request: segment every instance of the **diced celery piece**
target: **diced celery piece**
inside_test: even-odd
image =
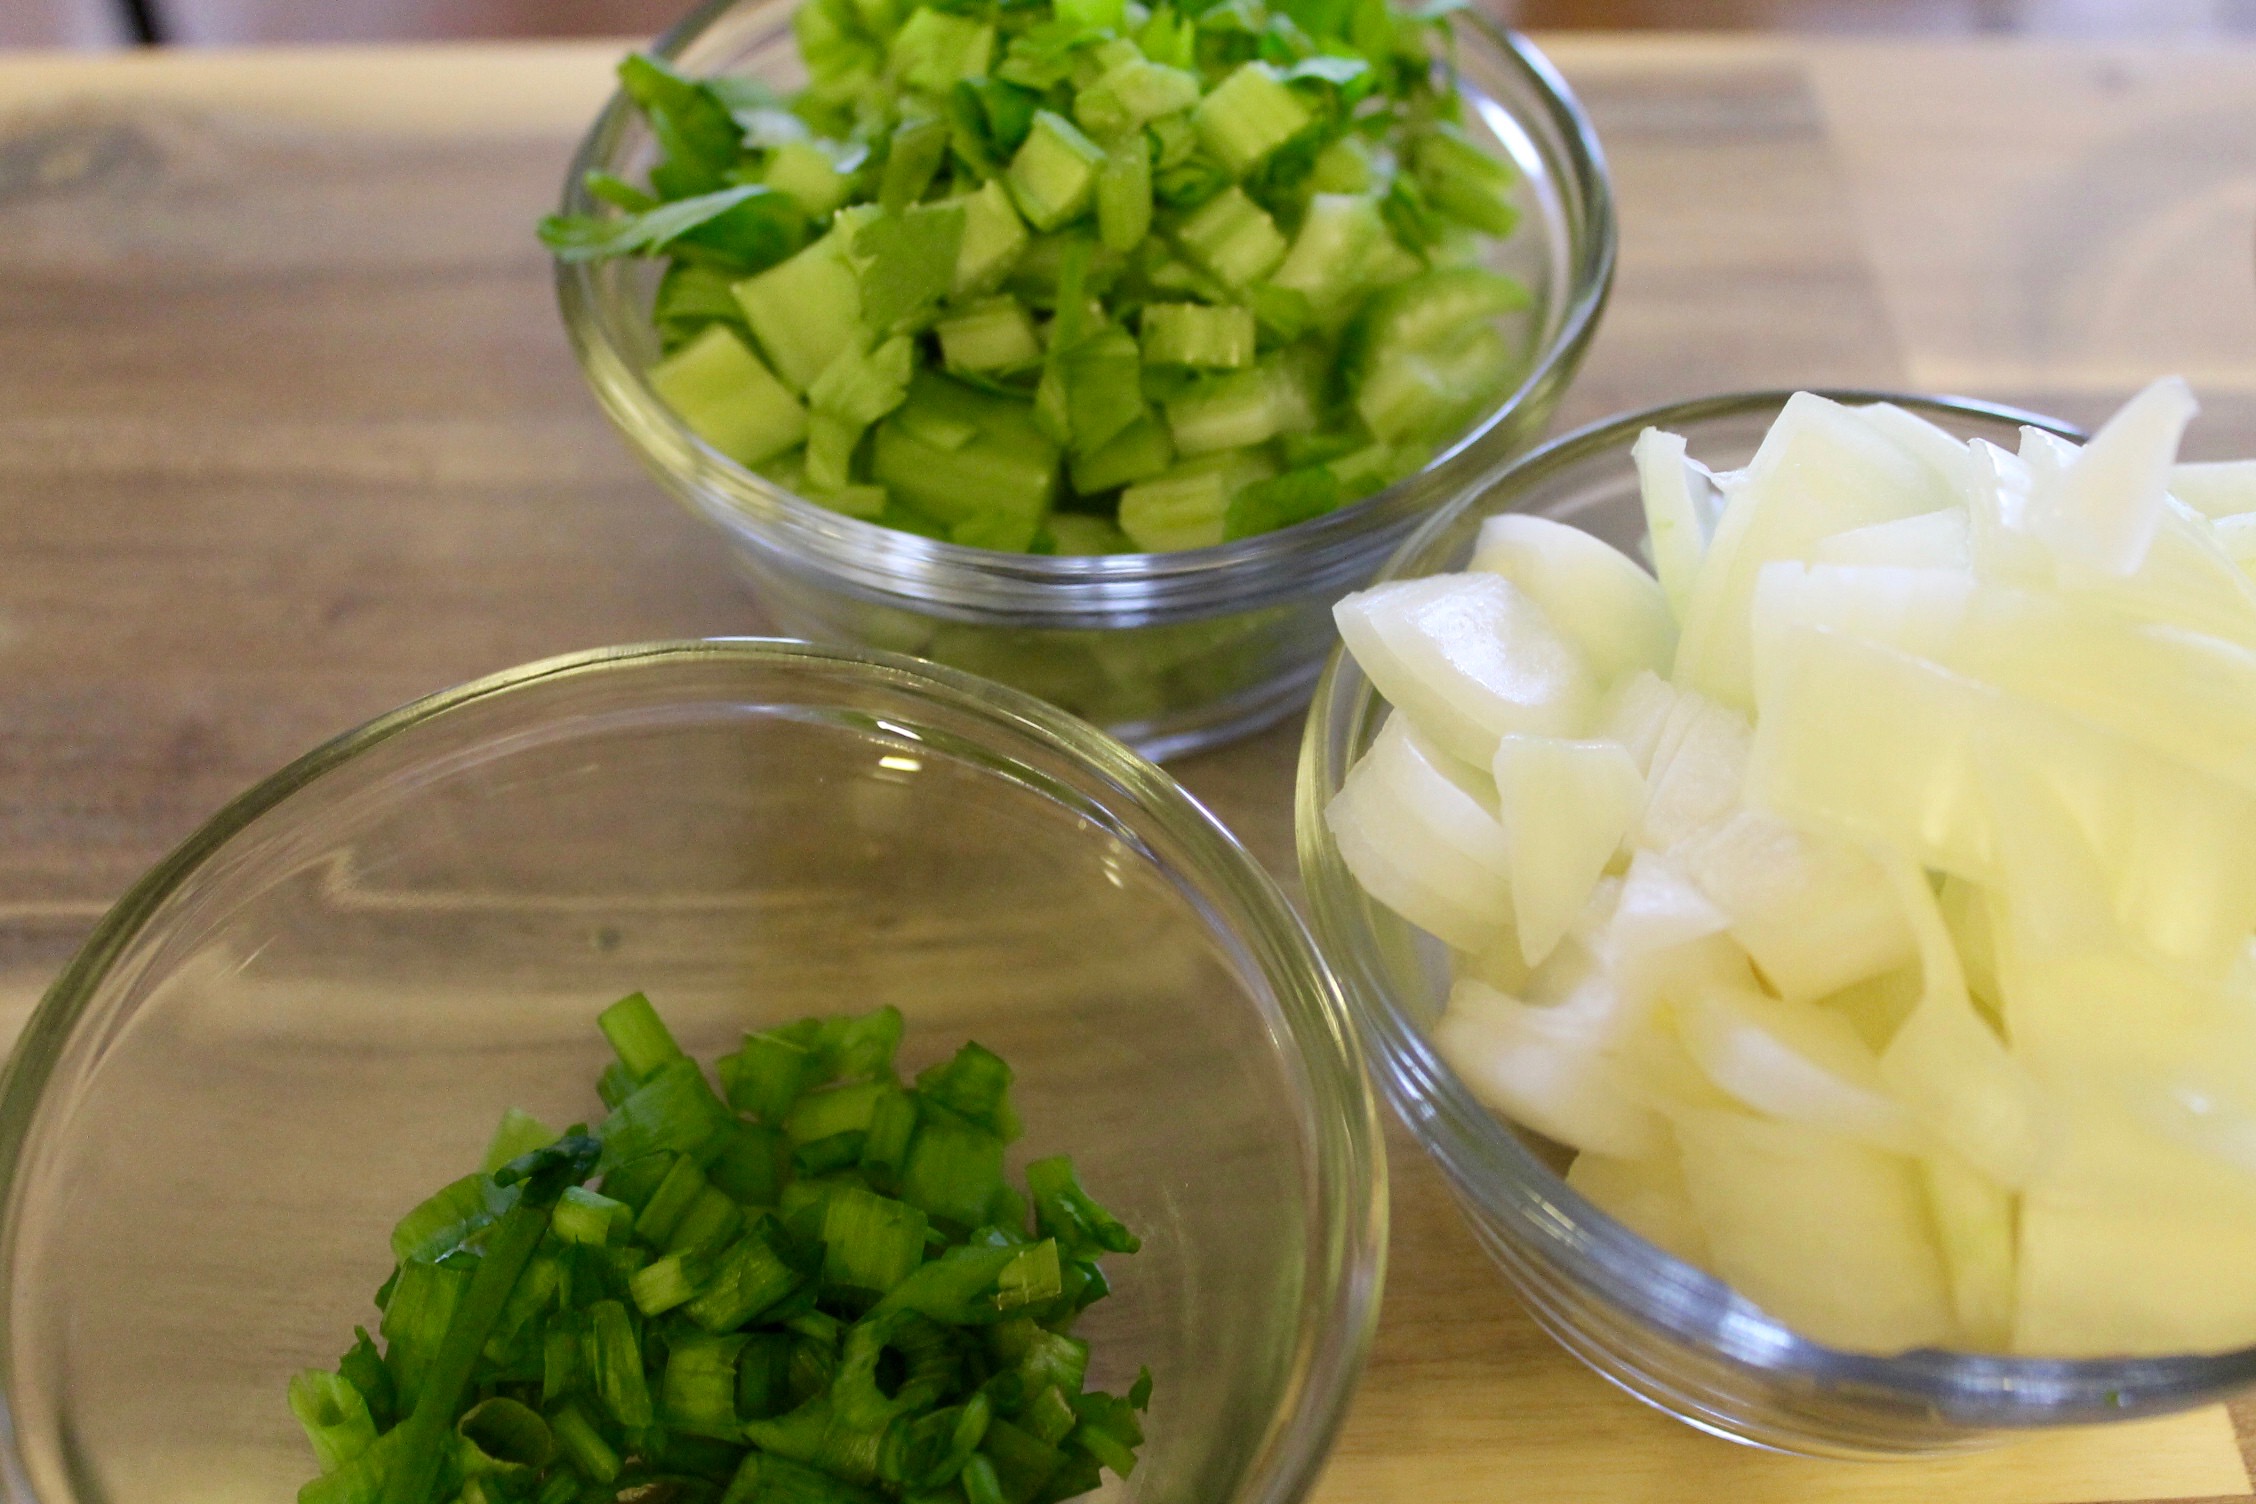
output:
[[[1240,288],[1273,272],[1287,255],[1287,243],[1270,216],[1234,185],[1187,216],[1177,230],[1177,239],[1188,256],[1228,287]]]
[[[1318,153],[1306,185],[1317,194],[1365,194],[1374,187],[1374,175],[1369,148],[1360,137],[1350,134],[1335,140]]]
[[[799,443],[806,434],[806,410],[729,328],[717,322],[649,370],[648,377],[653,389],[690,429],[721,453],[747,466],[756,465]]]
[[[1090,206],[1099,167],[1104,163],[1104,152],[1069,121],[1049,110],[1037,111],[1031,131],[1009,165],[1008,182],[1017,206],[1034,229],[1046,232],[1057,229],[1082,214]]]
[[[1227,511],[1234,495],[1246,486],[1268,478],[1275,466],[1257,454],[1233,452],[1202,456],[1186,462],[1160,476],[1126,488],[1119,504],[1120,527],[1141,550],[1155,552],[1212,546],[1225,541]]]
[[[1165,423],[1148,413],[1132,423],[1094,453],[1073,455],[1070,471],[1073,488],[1086,497],[1158,475],[1174,464],[1175,451]]]
[[[752,331],[785,385],[802,393],[839,354],[860,342],[861,305],[857,277],[846,252],[853,229],[842,222],[820,241],[765,272],[737,284],[734,290]]]
[[[966,218],[951,291],[957,298],[996,286],[1023,253],[1031,237],[1002,182],[998,179],[987,182],[978,192],[950,202],[963,204]]]
[[[916,88],[935,94],[944,92],[959,79],[980,78],[987,73],[994,43],[994,27],[976,19],[922,6],[913,12],[894,35],[886,59],[889,73]]]
[[[1142,364],[1136,342],[1126,331],[1113,326],[1084,339],[1060,356],[1054,368],[1062,375],[1072,448],[1077,453],[1096,452],[1145,414],[1146,408],[1141,387]]]
[[[889,493],[880,485],[850,483],[820,494],[810,494],[807,498],[832,511],[865,520],[878,520],[884,513],[889,501]]]
[[[1430,204],[1473,229],[1494,237],[1508,236],[1517,224],[1518,212],[1506,197],[1515,178],[1509,162],[1482,150],[1447,127],[1437,126],[1419,137],[1411,151],[1413,169]]]
[[[1320,193],[1313,196],[1287,256],[1269,279],[1272,285],[1305,294],[1315,317],[1327,326],[1346,316],[1370,289],[1365,272],[1373,254],[1389,237],[1376,200],[1368,196]]]
[[[1013,552],[1025,552],[1032,548],[1044,525],[1042,519],[1004,512],[980,512],[952,525],[949,531],[949,541],[965,546]]]
[[[1016,298],[1001,296],[975,302],[953,311],[936,326],[945,365],[951,370],[975,372],[1007,371],[1029,367],[1040,361],[1042,352],[1030,317]]]
[[[844,204],[852,188],[852,178],[838,170],[829,152],[811,142],[787,142],[773,150],[761,180],[768,186],[790,195],[811,219],[820,219]]]
[[[1098,556],[1134,550],[1134,545],[1116,523],[1104,518],[1076,513],[1054,513],[1046,523],[1059,556]]]
[[[1204,369],[1232,369],[1248,365],[1254,360],[1256,341],[1255,319],[1251,309],[1238,306],[1217,307],[1188,303],[1156,303],[1146,305],[1141,314],[1142,353],[1146,363],[1171,364]]]
[[[1037,428],[1027,404],[973,391],[938,375],[923,372],[912,383],[910,397],[901,410],[877,426],[871,475],[895,497],[945,523],[956,524],[986,511],[1037,520],[1047,512],[1056,485],[1059,448]],[[951,450],[926,439],[934,424],[949,432],[968,422],[974,435]]]
[[[1387,353],[1358,385],[1356,409],[1376,437],[1391,443],[1444,439],[1500,397],[1517,364],[1511,347],[1493,327],[1477,324],[1463,331],[1459,339],[1438,349],[1397,350]]]
[[[1313,118],[1307,107],[1286,87],[1266,64],[1248,61],[1201,99],[1192,117],[1202,143],[1235,177],[1245,175],[1276,149],[1308,126]]]
[[[1099,172],[1095,191],[1100,241],[1107,250],[1125,254],[1143,242],[1153,218],[1149,146],[1142,132],[1138,131],[1119,140],[1107,150],[1105,162]]]
[[[1529,306],[1530,298],[1526,288],[1513,278],[1476,266],[1459,266],[1435,270],[1388,290],[1372,303],[1350,334],[1372,360],[1382,359],[1389,351],[1418,349],[1460,337],[1468,327]]]
[[[1140,130],[1148,121],[1189,108],[1199,102],[1199,84],[1194,74],[1137,56],[1115,65],[1075,96],[1074,108],[1076,121],[1094,135],[1107,136]]]
[[[1260,444],[1281,434],[1308,426],[1311,418],[1307,398],[1292,375],[1280,362],[1266,361],[1257,366],[1199,382],[1166,401],[1168,422],[1177,450],[1184,455],[1196,455]]]
[[[922,115],[903,120],[894,127],[881,172],[877,201],[886,216],[897,216],[921,199],[947,155],[951,134],[946,120]]]
[[[808,403],[813,409],[859,427],[874,423],[898,406],[905,396],[913,367],[913,343],[907,336],[895,336],[868,353],[850,347],[831,362],[807,390]]]

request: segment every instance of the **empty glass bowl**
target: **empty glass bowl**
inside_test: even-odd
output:
[[[1116,1293],[1088,1316],[1097,1382],[1118,1390],[1147,1362],[1156,1377],[1143,1464],[1105,1499],[1290,1504],[1311,1484],[1360,1364],[1382,1280],[1385,1175],[1373,1104],[1342,1003],[1279,891],[1222,829],[1159,771],[1095,732],[1024,697],[930,666],[797,644],[738,641],[620,649],[540,663],[416,703],[316,751],[240,798],[126,895],[39,1007],[0,1089],[0,1368],[9,1425],[0,1435],[1,1494],[58,1504],[288,1501],[316,1468],[283,1400],[293,1370],[334,1364],[388,1271],[391,1223],[478,1158],[499,1114],[513,1104],[560,1125],[601,1113],[591,1085],[608,1056],[594,1014],[625,991],[647,989],[693,1054],[709,1061],[753,1026],[892,1003],[908,1017],[902,1064],[913,1071],[974,1036],[1012,1063],[1027,1133],[1013,1155],[1071,1152],[1092,1189],[1143,1234],[1144,1252],[1111,1263]]]
[[[1799,1337],[1716,1280],[1640,1240],[1567,1186],[1542,1153],[1482,1106],[1432,1047],[1427,1032],[1446,998],[1448,957],[1442,946],[1367,898],[1339,858],[1321,812],[1379,728],[1384,704],[1344,653],[1330,664],[1309,719],[1299,777],[1297,832],[1313,925],[1364,1030],[1385,1095],[1444,1172],[1477,1235],[1540,1325],[1605,1378],[1694,1426],[1738,1440],[1810,1454],[1861,1457],[1945,1452],[1981,1445],[2003,1430],[2143,1417],[2208,1402],[2256,1380],[2256,1353],[2114,1361],[2062,1361],[1920,1352],[1888,1358],[1831,1349]],[[1529,512],[1578,525],[1624,549],[1635,549],[1645,530],[1630,445],[1648,424],[1684,434],[1693,456],[1721,470],[1748,460],[1788,393],[1725,396],[1637,413],[1580,430],[1524,458],[1490,485],[1430,518],[1388,564],[1381,578],[1412,578],[1464,567],[1482,520],[1499,512]],[[2080,438],[2058,421],[1983,404],[1882,393],[1835,393],[1840,401],[1892,400],[1961,435],[2015,446],[2023,422]]]
[[[1540,433],[1595,328],[1614,266],[1615,223],[1604,161],[1585,115],[1546,59],[1470,9],[1459,13],[1457,61],[1473,136],[1519,169],[1522,222],[1497,261],[1528,285],[1536,301],[1520,327],[1527,369],[1518,389],[1419,474],[1355,506],[1286,530],[1216,547],[1161,554],[1049,557],[960,547],[862,522],[802,499],[722,456],[694,436],[651,391],[643,373],[659,352],[649,316],[659,268],[648,261],[558,265],[559,294],[568,333],[597,399],[657,479],[720,532],[775,623],[795,635],[916,654],[1009,683],[1104,726],[1154,758],[1214,745],[1271,723],[1303,705],[1332,641],[1330,601],[1365,582],[1415,520],[1461,492]],[[804,81],[789,22],[798,0],[718,0],[663,39],[655,50],[690,74],[742,73],[790,90]],[[655,151],[648,129],[616,95],[581,146],[564,187],[565,214],[609,213],[583,187],[590,168],[638,179]]]

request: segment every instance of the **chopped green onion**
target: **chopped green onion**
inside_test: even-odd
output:
[[[821,1237],[824,1248],[823,1278],[829,1283],[884,1294],[901,1282],[923,1259],[927,1225],[925,1214],[913,1207],[847,1183],[825,1201]]]
[[[779,1257],[760,1227],[754,1227],[715,1260],[712,1273],[701,1292],[685,1306],[687,1316],[709,1332],[732,1331],[790,1293],[800,1282],[800,1275]]]
[[[616,1423],[629,1428],[650,1426],[655,1416],[646,1377],[640,1337],[624,1304],[616,1300],[603,1300],[589,1306],[590,1328],[588,1339],[590,1367],[595,1395]]]
[[[553,1143],[559,1135],[530,1114],[516,1108],[506,1110],[490,1141],[481,1164],[481,1174],[490,1175],[517,1158]]]
[[[576,1470],[589,1481],[601,1485],[610,1483],[620,1475],[623,1461],[576,1404],[568,1404],[550,1416],[550,1426],[560,1449]]]
[[[331,1473],[357,1457],[376,1441],[378,1432],[364,1396],[356,1386],[340,1374],[309,1368],[292,1377],[289,1387],[289,1404],[314,1450],[322,1473]]]
[[[643,1242],[664,1246],[681,1219],[703,1194],[708,1184],[701,1168],[687,1155],[673,1156],[669,1169],[636,1218],[634,1232]]]
[[[622,1064],[638,1082],[646,1080],[667,1064],[683,1058],[683,1052],[644,994],[637,992],[621,999],[598,1015],[597,1021]]]
[[[601,1135],[605,1165],[622,1163],[645,1154],[668,1150],[679,1153],[695,1153],[733,1121],[725,1105],[718,1099],[695,1062],[683,1058],[662,1066],[616,1109],[602,1125]]]
[[[632,1228],[636,1215],[626,1203],[578,1186],[566,1188],[552,1217],[552,1229],[562,1242],[600,1246],[623,1239]]]

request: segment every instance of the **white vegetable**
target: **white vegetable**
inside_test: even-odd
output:
[[[2178,463],[2169,472],[2169,491],[2180,501],[2214,520],[2256,512],[2256,460]]]
[[[1567,1173],[1567,1183],[1631,1230],[1685,1262],[1704,1268],[1710,1263],[1706,1240],[1685,1184],[1680,1156],[1671,1135],[1656,1153],[1645,1159],[1624,1159],[1585,1152],[1578,1155]]]
[[[2013,1339],[2016,1296],[2015,1209],[2013,1196],[1946,1149],[1923,1156],[1920,1165],[1927,1204],[1937,1230],[1952,1301],[1963,1341],[1974,1348],[1994,1351],[2008,1349]]]
[[[1333,614],[1349,652],[1382,695],[1446,752],[1477,766],[1487,766],[1506,733],[1575,736],[1585,727],[1599,691],[1586,664],[1527,595],[1498,575],[1459,574],[1388,583],[1348,596],[1337,604]]]
[[[2069,579],[2129,576],[2141,566],[2158,527],[2180,438],[2197,407],[2183,379],[2173,377],[2154,382],[2122,409],[2051,480],[2031,493],[2029,529],[2051,549]]]
[[[1563,1035],[1545,1019],[1546,1009],[1531,1007],[1475,981],[1459,981],[1434,1032],[1435,1044],[1449,1064],[1484,1103],[1538,1132],[1574,1148],[1633,1159],[1657,1154],[1665,1140],[1662,1120],[1630,1096],[1617,1065],[1571,1033]]]
[[[1715,1084],[1753,1110],[1901,1152],[1913,1152],[1921,1143],[1909,1117],[1883,1086],[1876,1058],[1844,1018],[1811,1004],[1779,1001],[1751,988],[1709,985],[1676,1004],[1678,1028],[1688,1052]]]
[[[1530,514],[1504,513],[1484,521],[1468,569],[1500,575],[1519,587],[1575,646],[1600,682],[1609,684],[1637,670],[1667,673],[1673,659],[1677,631],[1659,583],[1626,555],[1583,530]]]
[[[1842,532],[1820,541],[1812,553],[1816,563],[1971,570],[1973,560],[1971,536],[1967,514],[1962,510],[1947,509]]]
[[[1771,986],[1788,999],[1813,1000],[1904,964],[1916,955],[1913,937],[1874,862],[1853,846],[1829,836],[1809,833],[1768,812],[1742,809],[1682,842],[1675,850],[1685,872],[1728,917],[1731,936],[1749,952]]]
[[[1753,704],[1753,670],[1749,637],[1749,609],[1762,565],[1780,560],[1808,560],[1819,542],[1833,534],[1949,507],[1958,499],[1935,470],[1846,409],[1805,392],[1790,398],[1730,499],[1704,558],[1682,624],[1674,679],[1736,710]]]
[[[1560,939],[1634,825],[1644,801],[1644,783],[1627,749],[1612,741],[1573,741],[1547,737],[1505,736],[1493,762],[1502,826],[1509,847],[1511,899],[1523,956],[1532,965],[1540,963]]]
[[[2256,463],[2176,464],[2191,395],[2168,380],[2146,389],[2084,446],[2026,427],[2015,450],[1959,440],[1906,410],[1793,398],[1745,471],[1712,478],[1673,435],[1647,430],[1634,449],[1659,583],[1582,532],[1523,515],[1488,523],[1471,574],[1380,588],[1341,604],[1342,635],[1399,713],[1329,811],[1343,855],[1374,896],[1453,945],[1456,983],[1434,1040],[1459,1075],[1497,1112],[1580,1152],[1568,1178],[1595,1204],[1817,1341],[1879,1353],[1935,1344],[2069,1357],[2256,1347],[2256,1340],[2256,827]]]
[[[1688,459],[1682,436],[1647,427],[1631,449],[1639,478],[1652,562],[1669,610],[1677,622],[1682,620],[1721,505],[1721,497],[1706,474]]]
[[[1910,1159],[1801,1125],[1721,1112],[1687,1112],[1674,1119],[1687,1185],[1718,1274],[1758,1306],[1816,1341],[1865,1351],[1894,1352],[1950,1342],[1957,1328],[1939,1255],[1930,1231],[1917,1168]]]

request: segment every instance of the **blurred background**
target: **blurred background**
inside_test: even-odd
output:
[[[682,13],[687,0],[0,0],[0,47],[105,48],[153,41],[191,45],[406,41],[430,38],[480,38],[646,34],[661,29]],[[2256,0],[1483,0],[1528,29],[1766,29],[1864,35],[2013,34],[2096,39],[2131,38],[2193,42],[2226,35],[2256,36]]]

